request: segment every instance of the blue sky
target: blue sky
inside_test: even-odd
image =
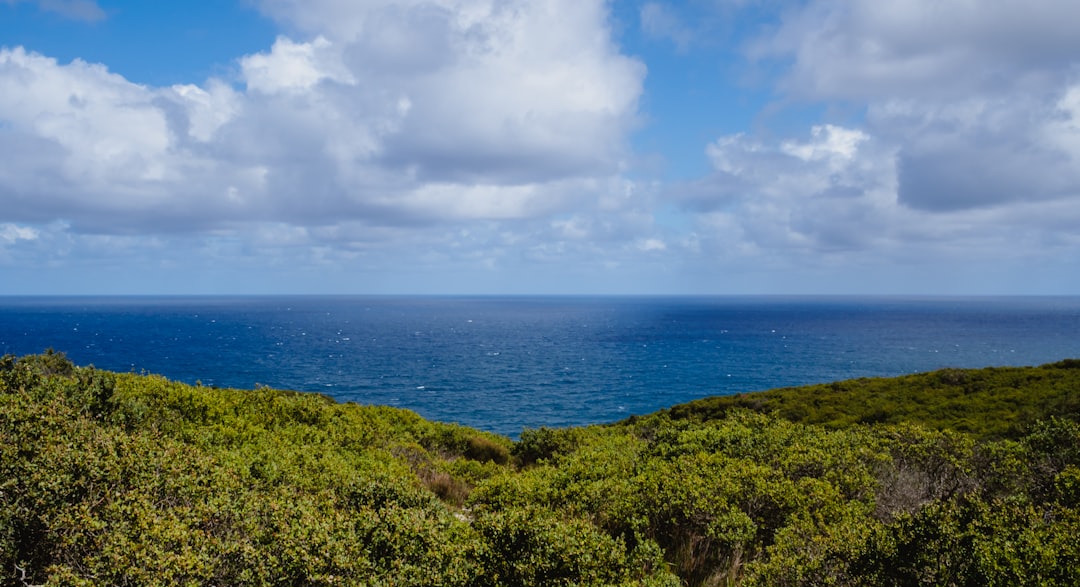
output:
[[[259,0],[169,3],[98,0],[0,0],[0,294],[457,293],[516,294],[1080,294],[1080,5],[1073,0],[895,0],[688,0],[684,2],[575,0]]]

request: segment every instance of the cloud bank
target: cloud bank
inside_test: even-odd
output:
[[[156,230],[192,230],[255,219],[316,225],[348,220],[391,226],[459,218],[492,219],[521,218],[566,207],[567,190],[578,180],[618,174],[628,133],[634,125],[644,71],[642,64],[620,54],[605,36],[606,14],[602,2],[535,3],[513,7],[486,1],[447,6],[426,2],[340,7],[276,2],[266,9],[305,15],[300,21],[325,32],[302,42],[281,36],[268,51],[240,58],[240,80],[211,80],[203,86],[145,87],[128,82],[100,65],[76,61],[66,65],[18,47],[0,50],[0,79],[7,90],[0,99],[4,125],[0,140],[19,147],[18,164],[5,166],[4,187],[14,196],[12,220],[38,222],[60,216],[78,230],[105,232],[151,226]]]
[[[74,236],[203,235],[208,239],[238,238],[253,247],[290,245],[332,256],[378,247],[455,251],[470,244],[460,234],[488,231],[484,242],[551,230],[551,219],[594,208],[620,215],[621,196],[611,194],[628,157],[628,136],[638,123],[638,103],[646,70],[642,62],[621,54],[609,35],[607,6],[601,0],[515,3],[472,0],[363,3],[267,1],[259,7],[296,33],[280,37],[266,51],[238,58],[238,79],[212,79],[201,85],[149,87],[129,82],[101,65],[76,61],[65,64],[21,47],[0,48],[0,149],[12,155],[0,170],[0,193],[10,231],[51,224]]]
[[[818,259],[835,255],[852,262],[861,256],[884,262],[932,257],[961,263],[975,260],[1054,257],[1065,267],[1075,263],[1080,221],[1080,40],[1068,24],[1080,15],[1080,5],[1062,0],[1034,3],[1006,0],[989,4],[911,0],[886,4],[866,0],[812,2],[785,7],[776,26],[747,44],[748,58],[777,69],[776,90],[787,101],[838,105],[863,112],[854,126],[817,125],[804,135],[785,139],[737,136],[721,137],[707,148],[715,173],[687,188],[681,199],[727,229],[724,233],[741,235],[738,246],[760,251],[804,251]]]
[[[712,171],[695,180],[671,184],[636,168],[632,138],[647,119],[646,61],[620,47],[607,1],[424,0],[349,2],[334,0],[261,0],[256,7],[284,30],[270,48],[237,58],[234,77],[156,88],[131,82],[101,64],[59,61],[23,47],[0,47],[0,207],[0,263],[69,266],[77,262],[187,268],[230,267],[253,274],[293,266],[376,277],[394,271],[440,271],[474,281],[479,292],[517,279],[526,288],[556,280],[552,288],[722,291],[793,289],[855,288],[869,268],[923,267],[932,274],[959,265],[1023,268],[1080,265],[1080,36],[1073,34],[1080,6],[1070,0],[971,2],[907,0],[885,4],[868,0],[716,4],[717,22],[749,11],[774,14],[741,47],[746,70],[767,84],[780,109],[792,104],[822,108],[820,118],[779,133],[754,127],[700,144]],[[684,52],[693,51],[709,20],[690,31],[664,3],[647,2],[636,16],[643,37]],[[41,1],[39,7],[88,21],[105,16],[96,3]],[[371,289],[371,282],[342,280],[341,288]],[[419,277],[397,282],[408,290]]]

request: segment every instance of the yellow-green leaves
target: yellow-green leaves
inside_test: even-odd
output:
[[[129,585],[433,585],[472,587],[504,585],[866,585],[870,584],[1077,585],[1080,577],[1080,428],[1064,388],[1079,371],[1070,363],[1033,370],[950,371],[893,380],[862,380],[690,405],[608,426],[523,431],[520,442],[461,426],[431,422],[403,409],[334,403],[325,397],[263,388],[247,391],[190,386],[151,376],[109,373],[71,365],[60,353],[32,357],[0,357],[0,584]],[[1034,418],[1049,405],[1065,406],[1064,417]],[[1031,410],[1015,403],[1016,397],[1030,398]]]

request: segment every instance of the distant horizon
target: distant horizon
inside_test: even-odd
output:
[[[650,293],[646,292],[632,293],[424,293],[298,293],[274,292],[268,293],[91,293],[0,294],[0,299],[33,298],[198,298],[408,298],[662,298],[679,299],[736,298],[823,299],[855,298],[929,300],[957,299],[1030,298],[1080,298],[1080,293],[946,293],[942,294],[930,293]]]
[[[108,370],[155,373],[181,382],[247,389],[263,386],[326,394],[343,401],[406,407],[436,419],[475,425],[502,422],[494,431],[511,434],[520,428],[605,422],[708,396],[869,377],[893,376],[942,368],[1040,365],[1080,356],[1080,297],[664,296],[383,296],[45,297],[0,298],[0,354],[32,355],[53,348],[76,362]]]

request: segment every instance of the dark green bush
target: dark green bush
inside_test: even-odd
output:
[[[521,466],[527,466],[543,460],[547,460],[559,455],[571,452],[578,447],[580,440],[580,432],[576,429],[555,429],[542,427],[537,429],[524,429],[521,433],[519,441],[513,446],[512,453]]]

